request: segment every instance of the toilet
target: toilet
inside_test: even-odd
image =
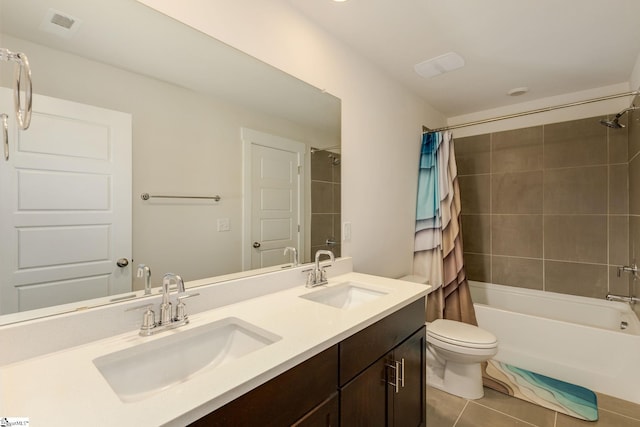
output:
[[[443,319],[438,319],[427,324],[426,332],[427,350],[427,384],[433,387],[454,395],[468,399],[480,399],[484,394],[481,367],[481,363],[491,358],[497,353],[498,347],[497,338],[491,333],[476,326],[456,321]]]
[[[484,396],[481,364],[496,355],[498,348],[498,342],[496,336],[476,326],[457,321],[442,319],[438,319],[426,324],[427,359],[426,363],[427,377],[427,385],[466,399],[478,399]],[[428,280],[422,276],[403,276],[400,280],[427,284]]]

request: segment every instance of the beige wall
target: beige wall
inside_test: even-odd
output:
[[[608,291],[627,295],[628,277],[616,278],[616,265],[627,265],[629,258],[628,243],[629,221],[627,129],[610,129],[599,124],[600,116],[456,139],[456,145],[462,204],[465,259],[469,278],[501,284],[592,297],[603,298]]]

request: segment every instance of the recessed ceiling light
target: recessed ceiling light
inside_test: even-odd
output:
[[[508,91],[507,94],[510,96],[519,96],[524,94],[528,92],[530,88],[526,87],[517,87],[519,88],[514,88]]]
[[[449,53],[424,61],[414,66],[416,73],[425,78],[430,78],[463,67],[465,63],[464,59],[458,54],[454,52],[449,52]]]

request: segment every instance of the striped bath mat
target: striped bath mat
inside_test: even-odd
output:
[[[598,419],[597,397],[591,390],[529,371],[501,362],[490,360],[483,371],[483,379],[484,385],[495,390],[534,404],[583,420],[594,421]]]

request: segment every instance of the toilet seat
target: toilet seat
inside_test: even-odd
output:
[[[446,319],[438,319],[427,325],[427,342],[431,336],[432,341],[438,341],[452,345],[457,346],[476,349],[491,349],[496,348],[498,344],[497,339],[493,334],[476,326]]]

